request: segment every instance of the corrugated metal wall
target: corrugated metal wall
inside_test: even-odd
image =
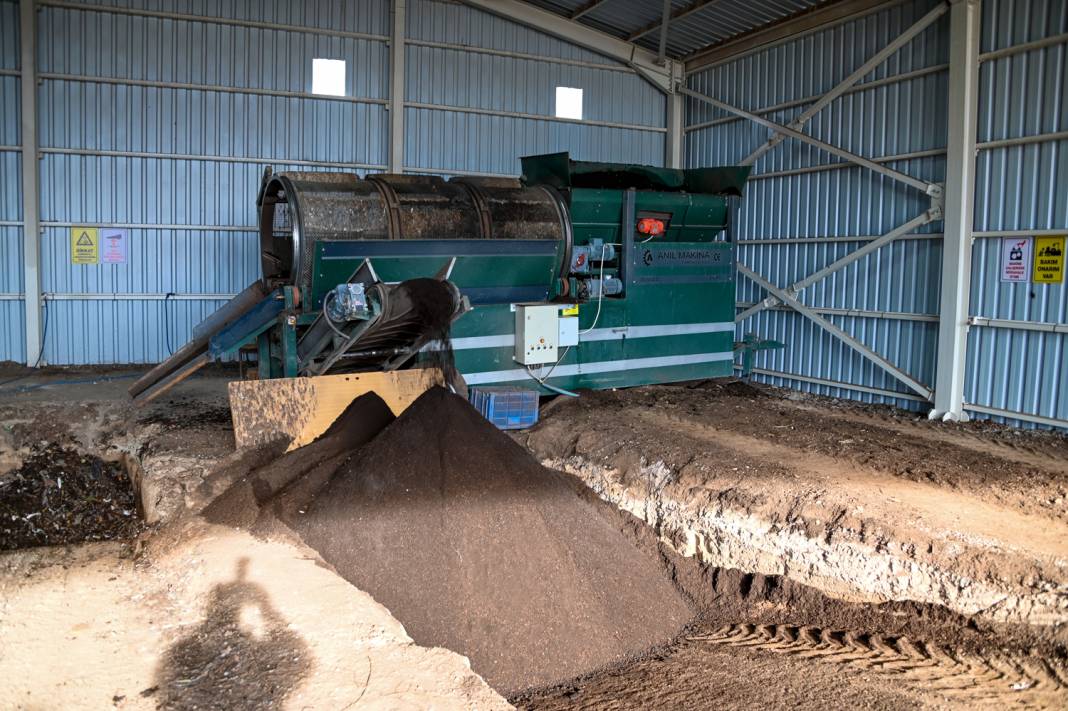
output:
[[[757,161],[741,211],[737,233],[739,260],[778,285],[787,286],[927,210],[929,200],[920,192],[795,141],[786,141]],[[883,248],[802,292],[803,302],[824,311],[822,315],[926,384],[933,383],[941,244],[936,238],[902,240]],[[931,0],[920,0],[898,5],[692,75],[689,87],[785,124],[933,7]],[[812,136],[876,159],[945,148],[947,21],[942,18],[865,79],[858,90],[846,94],[816,116],[805,130]],[[764,352],[756,361],[760,369],[798,375],[802,380],[762,375],[765,381],[821,393],[915,407],[906,387],[796,312],[767,309],[739,326],[739,334],[754,332],[789,344],[785,350]],[[690,166],[739,162],[768,138],[768,130],[690,100],[688,113],[687,160]],[[925,180],[944,180],[944,156],[885,161],[889,166]],[[761,300],[766,294],[749,280],[739,278],[738,301],[747,304]],[[858,391],[817,384],[812,380],[848,383],[867,389]],[[885,317],[836,313],[842,311],[887,312]]]
[[[739,260],[780,286],[788,285],[926,210],[928,200],[919,192],[861,168],[836,165],[839,159],[790,139],[757,161],[737,230]],[[948,16],[943,17],[849,92],[818,114],[805,130],[812,135],[925,180],[943,181],[946,138]],[[921,229],[922,235],[894,242],[802,292],[802,301],[923,383],[934,386],[941,261],[940,221]],[[1066,228],[1068,169],[1061,157],[1068,135],[1057,140],[1003,148],[980,144],[971,313],[987,317],[1065,323],[1065,288],[1045,287],[1007,286],[999,283],[997,231]],[[930,0],[911,0],[696,73],[689,78],[690,87],[784,124],[937,4]],[[786,310],[769,310],[750,319],[738,329],[785,341],[788,349],[759,354],[760,380],[813,392],[922,409],[928,407],[900,383],[800,315]],[[975,327],[971,328],[966,402],[1068,420],[1068,371],[1064,335]],[[984,54],[981,79],[979,142],[1064,131],[1068,122],[1064,43],[1000,58]],[[767,139],[768,131],[690,99],[688,106],[687,162],[691,166],[730,163],[741,159]],[[1058,0],[983,0],[983,53],[1065,33],[1065,5]],[[748,280],[739,279],[738,302],[748,305],[766,295]]]
[[[388,131],[390,5],[388,0],[251,1],[219,3],[119,0],[85,9],[42,1],[38,19],[41,170],[42,274],[49,320],[44,358],[48,363],[134,363],[159,361],[181,345],[195,324],[258,276],[254,199],[264,165],[284,169],[386,170]],[[659,163],[664,153],[664,99],[633,73],[597,55],[453,2],[408,0],[405,168],[414,172],[518,174],[517,155],[568,149],[581,158]],[[125,227],[130,232],[127,264],[72,265],[70,261],[70,228],[74,225]],[[315,56],[347,60],[347,97],[311,95],[311,63]],[[555,85],[583,87],[586,121],[576,122],[552,118]],[[17,20],[17,5],[1,4]]]
[[[986,237],[974,240],[970,314],[982,317],[1064,325],[1068,322],[1068,289],[1066,285],[1018,284],[1000,282],[1000,235],[1017,230],[1027,234],[1068,233],[1068,45],[1061,43],[999,57],[1004,50],[1068,33],[1068,4],[1060,0],[984,0],[981,51],[987,56],[980,69],[980,102],[977,140],[981,143],[977,165],[975,232]],[[970,330],[965,401],[976,405],[1068,421],[1068,334],[974,325]],[[1022,145],[1002,145],[1017,139],[1026,140]]]
[[[23,290],[21,157],[19,150],[21,140],[20,129],[20,97],[21,85],[18,75],[20,49],[19,44],[19,7],[15,2],[0,1],[0,361],[8,360],[23,361],[25,357],[24,344],[24,305],[21,297]]]
[[[579,159],[661,164],[664,155],[665,101],[661,93],[632,71],[601,56],[499,18],[456,3],[431,0],[408,0],[408,45],[406,60],[405,166],[415,172],[519,174],[518,155],[568,150]],[[553,118],[556,85],[583,89],[583,122]]]

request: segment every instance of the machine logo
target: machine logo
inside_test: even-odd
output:
[[[642,259],[643,263],[647,266],[652,265],[654,258],[651,250],[647,249],[643,251]]]

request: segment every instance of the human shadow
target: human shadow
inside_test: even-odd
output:
[[[300,636],[288,629],[284,618],[275,610],[262,586],[247,580],[248,558],[243,558],[237,563],[236,580],[215,586],[211,592],[204,620],[165,652],[156,671],[154,687],[145,691],[144,695],[156,695],[158,708],[170,710],[241,709],[273,709],[282,707],[288,695],[296,688],[311,669],[313,660],[309,649]]]

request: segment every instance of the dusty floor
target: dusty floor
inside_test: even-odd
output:
[[[1065,652],[1068,624],[1068,439],[998,428],[936,424],[902,413],[713,383],[596,393],[551,407],[539,427],[518,437],[544,461],[584,479],[599,495],[648,522],[666,545],[653,552],[680,560],[677,582],[708,597],[710,613],[673,644],[611,669],[511,700],[528,708],[1066,708]],[[268,540],[201,521],[172,522],[196,498],[207,475],[238,463],[226,408],[224,372],[193,379],[147,410],[131,411],[125,398],[127,372],[50,374],[0,386],[0,476],[18,465],[42,440],[128,462],[144,487],[143,508],[152,525],[135,543],[101,543],[0,553],[0,708],[181,708],[196,702],[211,708],[494,708],[506,705],[455,653],[415,646],[389,612],[316,561],[313,552],[287,540]]]
[[[75,548],[34,549],[0,556],[0,709],[278,709],[409,708],[504,708],[507,704],[468,668],[465,658],[446,650],[417,647],[385,608],[318,564],[309,552],[284,543],[263,541],[229,528],[199,525],[164,532],[136,556],[118,544],[90,544]]]

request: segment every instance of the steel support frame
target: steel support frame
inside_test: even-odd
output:
[[[685,123],[685,100],[680,92],[665,96],[667,133],[665,137],[665,167],[679,169],[684,167]]]
[[[941,199],[943,189],[940,184],[926,181],[887,167],[874,161],[808,135],[787,126],[775,122],[758,115],[685,87],[679,87],[679,92],[727,112],[735,114],[777,132],[804,142],[872,171],[908,185],[936,199]]]
[[[869,59],[790,122],[788,127],[798,131],[815,116],[916,37],[943,16],[950,8],[947,0],[940,3]],[[763,144],[741,161],[739,165],[752,165],[762,156],[785,140],[787,136],[782,133],[775,133]]]
[[[892,242],[912,232],[919,227],[942,218],[941,208],[933,207],[932,208],[885,234],[873,240],[782,290],[793,299],[797,298],[799,292],[825,278],[835,272]],[[736,316],[735,322],[740,323],[764,309],[776,306],[783,302],[776,294],[750,307]]]
[[[981,11],[979,0],[953,0],[950,13],[948,127],[945,210],[940,309],[934,407],[929,414],[929,418],[947,421],[968,421],[963,399],[967,349],[975,175],[978,101],[978,78]]]
[[[392,0],[391,7],[390,74],[390,97],[389,101],[390,139],[388,161],[389,172],[399,174],[403,172],[404,155],[405,69],[406,0]]]
[[[781,288],[775,286],[758,274],[744,265],[738,263],[737,268],[738,272],[744,275],[802,315],[845,343],[865,358],[903,383],[926,400],[930,400],[933,395],[932,390],[829,321],[825,319],[812,309],[798,301]]]
[[[934,394],[930,388],[896,366],[798,300],[801,291],[837,271],[928,223],[942,218],[943,185],[916,178],[802,133],[800,129],[816,115],[941,17],[949,10],[949,4],[944,2],[935,7],[792,120],[789,125],[783,125],[687,88],[680,89],[681,93],[771,129],[774,134],[741,162],[750,165],[787,138],[795,138],[863,167],[919,190],[931,197],[932,205],[929,210],[791,285],[784,288],[777,287],[749,268],[739,263],[738,272],[749,278],[769,293],[768,297],[737,315],[735,320],[737,324],[765,309],[784,304],[827,331],[926,399],[931,400]]]
[[[21,92],[22,183],[24,276],[25,338],[25,361],[27,366],[35,367],[41,364],[43,347],[40,254],[41,235],[38,190],[39,159],[37,133],[36,25],[37,0],[20,0]]]

